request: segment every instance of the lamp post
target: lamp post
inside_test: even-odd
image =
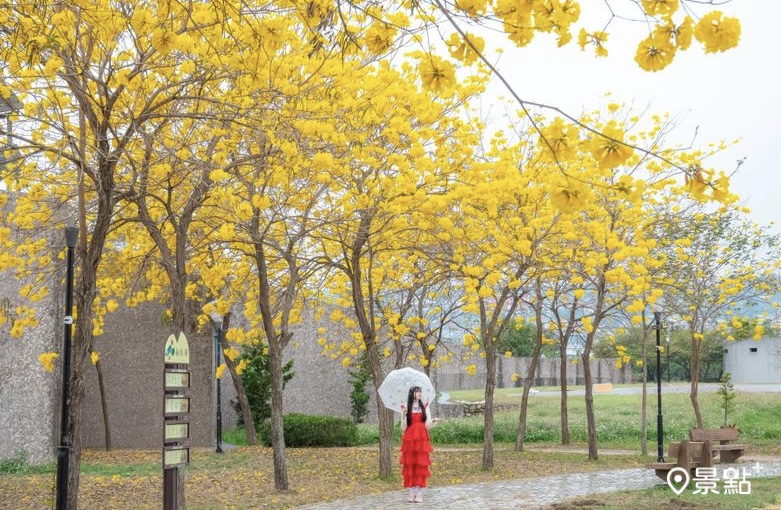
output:
[[[221,401],[221,390],[220,379],[216,379],[216,453],[223,453],[222,444],[222,424]],[[217,312],[211,312],[210,315],[215,331],[214,337],[215,343],[215,370],[220,364],[220,348],[222,331],[223,319]]]
[[[667,382],[670,383],[670,333],[668,330],[666,333],[666,345],[667,367]]]
[[[654,312],[654,325],[656,332],[656,369],[657,391],[658,400],[657,405],[658,410],[657,419],[657,441],[658,451],[657,462],[664,462],[663,447],[663,426],[662,403],[660,368],[661,364],[661,331],[662,327],[661,318],[661,312]]]
[[[60,437],[57,460],[56,497],[56,510],[66,510],[68,497],[68,478],[70,441],[69,432],[69,383],[71,363],[71,336],[73,319],[72,312],[73,305],[72,301],[73,287],[73,256],[78,237],[78,227],[65,227],[66,248],[66,291],[65,295],[63,357],[61,408],[60,421]]]

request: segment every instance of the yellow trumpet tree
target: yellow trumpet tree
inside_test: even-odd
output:
[[[419,90],[414,67],[407,62],[394,69],[384,61],[375,66],[354,69],[350,79],[339,83],[339,123],[313,123],[321,137],[334,139],[333,160],[324,155],[318,179],[328,184],[328,193],[323,196],[319,209],[328,221],[314,233],[322,263],[330,272],[322,296],[333,304],[332,320],[340,322],[354,334],[337,345],[323,341],[324,350],[347,366],[363,351],[366,356],[375,388],[379,387],[385,376],[385,346],[389,349],[407,330],[410,317],[404,323],[400,314],[393,312],[387,318],[382,316],[393,292],[427,280],[409,254],[416,252],[416,247],[429,244],[421,235],[422,221],[431,222],[431,216],[424,211],[435,211],[441,194],[460,169],[453,162],[474,140],[463,140],[458,121],[447,119],[453,109],[481,86],[479,82],[465,81],[441,99]],[[385,479],[392,475],[391,449],[393,412],[385,408],[377,396],[380,437],[380,476]],[[384,322],[388,329],[380,330]]]
[[[534,136],[509,145],[503,133],[496,133],[484,155],[476,148],[462,164],[463,169],[445,196],[447,207],[441,218],[437,220],[434,236],[447,249],[442,249],[443,259],[463,289],[464,313],[472,316],[464,342],[470,353],[483,359],[486,367],[483,454],[482,465],[485,470],[493,469],[493,402],[496,379],[496,358],[499,340],[503,333],[514,326],[514,317],[524,294],[530,291],[526,286],[537,274],[537,249],[553,224],[557,213],[540,184],[544,178],[536,168],[533,154]],[[471,364],[466,367],[467,373],[474,374],[477,365]],[[478,123],[471,129],[482,134],[484,127]]]
[[[780,288],[778,274],[781,257],[781,240],[764,227],[751,223],[740,208],[700,204],[693,210],[681,206],[683,190],[675,190],[670,199],[669,215],[663,218],[655,232],[660,251],[665,260],[659,280],[660,287],[664,290],[666,315],[684,323],[691,340],[691,364],[690,399],[698,428],[704,426],[698,398],[700,342],[708,330],[728,331],[729,325],[741,325],[740,317],[749,303],[771,303]],[[761,339],[763,332],[760,327],[755,333],[755,339]]]

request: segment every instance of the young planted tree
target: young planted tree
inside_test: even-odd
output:
[[[260,329],[268,350],[271,390],[271,434],[275,471],[275,489],[288,490],[288,482],[283,423],[283,380],[284,372],[283,353],[293,337],[292,327],[300,321],[301,312],[316,266],[312,254],[308,248],[311,232],[322,221],[314,211],[326,187],[317,181],[308,160],[312,153],[302,146],[300,155],[287,156],[281,147],[292,144],[280,136],[282,129],[273,130],[270,124],[254,127],[263,133],[258,139],[249,134],[240,147],[246,150],[234,176],[236,199],[224,212],[237,211],[237,216],[228,222],[232,227],[231,237],[225,240],[234,256],[239,256],[250,265],[253,278],[236,283],[231,299],[242,299],[249,329]]]
[[[723,410],[724,414],[723,427],[728,427],[728,417],[729,413],[735,410],[735,406],[734,399],[736,398],[736,394],[734,390],[734,385],[732,381],[732,377],[730,372],[724,372],[720,380],[720,385],[716,392],[716,393],[719,398],[719,407]]]
[[[545,195],[535,184],[536,172],[526,170],[518,161],[517,154],[527,150],[526,142],[510,147],[501,140],[495,140],[493,151],[487,154],[486,161],[474,156],[467,162],[458,183],[449,194],[452,217],[440,222],[440,237],[447,240],[451,247],[449,264],[462,280],[465,294],[464,312],[472,314],[475,318],[471,331],[465,338],[465,344],[484,359],[486,368],[483,454],[482,469],[493,470],[493,406],[498,348],[505,333],[514,327],[516,312],[527,289],[527,284],[535,275],[535,252],[553,222],[549,217],[553,209],[539,198]],[[475,365],[469,365],[466,370],[474,374]]]
[[[560,385],[560,419],[561,441],[563,445],[570,444],[569,422],[568,415],[568,380],[567,373],[570,363],[568,353],[570,342],[580,325],[579,304],[586,292],[582,289],[583,279],[579,276],[574,276],[567,270],[560,273],[551,273],[547,279],[549,298],[544,306],[546,321],[550,324],[558,345],[560,367],[559,371]]]
[[[519,423],[515,446],[515,451],[524,451],[524,444],[527,427],[528,403],[531,387],[534,381],[537,368],[542,350],[544,337],[543,309],[545,301],[545,296],[543,293],[543,279],[539,275],[534,282],[533,291],[530,297],[526,299],[527,306],[534,312],[534,322],[535,340],[527,375],[524,380],[519,416]]]

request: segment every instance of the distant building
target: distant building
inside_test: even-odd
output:
[[[781,383],[781,338],[764,338],[759,341],[751,340],[746,340],[738,342],[725,342],[723,351],[724,361],[724,371],[731,372],[733,383]]]

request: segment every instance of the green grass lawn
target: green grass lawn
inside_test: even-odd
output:
[[[778,453],[781,440],[781,393],[736,392],[735,409],[728,416],[728,423],[737,425],[741,432],[741,441],[760,447],[768,446]],[[642,434],[642,396],[638,394],[623,395],[608,393],[594,393],[594,409],[600,445],[612,447],[639,448]],[[557,442],[561,440],[560,396],[533,395],[529,397],[526,442]],[[688,393],[667,392],[662,392],[662,412],[665,442],[687,439],[689,430],[697,424]],[[584,396],[580,395],[568,395],[568,411],[571,440],[576,443],[587,442]],[[724,415],[716,393],[700,393],[699,402],[705,428],[723,426]],[[514,441],[518,425],[518,412],[496,413],[494,432],[497,441]],[[648,386],[646,418],[649,443],[655,445],[657,416],[656,386]],[[522,390],[518,388],[502,388],[495,391],[496,402],[505,404],[520,403]],[[449,391],[450,401],[483,401],[483,390]],[[453,421],[453,427],[463,429],[482,426],[482,417]],[[449,434],[449,441],[457,440],[457,434]],[[538,388],[557,392],[557,388]],[[582,389],[581,385],[571,390]]]

